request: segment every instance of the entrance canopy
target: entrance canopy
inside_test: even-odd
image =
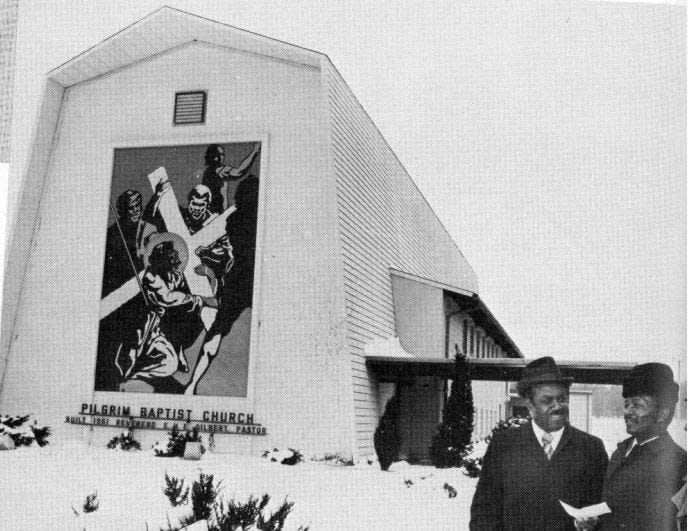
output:
[[[398,358],[379,356],[366,356],[366,365],[380,381],[395,381],[409,377],[422,376],[433,376],[443,379],[452,379],[454,360],[442,358]],[[621,385],[627,373],[634,365],[633,363],[617,362],[577,361],[556,361],[564,376],[574,378],[575,383],[604,384],[614,384]],[[519,381],[523,368],[532,360],[520,358],[478,358],[470,358],[466,360],[470,367],[472,380],[501,381]]]

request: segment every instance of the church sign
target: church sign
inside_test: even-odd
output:
[[[128,406],[99,405],[83,403],[78,414],[65,416],[65,423],[86,426],[154,430],[170,430],[175,426],[181,430],[190,430],[196,427],[201,432],[220,434],[253,435],[262,436],[267,435],[267,429],[259,423],[254,422],[254,414],[241,412],[206,410],[197,415],[192,409],[153,407],[142,407],[135,409]]]
[[[260,142],[123,148],[114,149],[101,298],[95,391],[105,391],[246,397],[248,372],[259,187]]]

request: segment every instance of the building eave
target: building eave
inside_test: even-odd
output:
[[[443,358],[394,358],[382,356],[366,356],[366,365],[379,381],[391,381],[420,376],[431,376],[450,380],[453,376],[454,360]],[[635,364],[630,362],[595,362],[558,360],[557,364],[564,376],[573,378],[574,382],[592,384],[612,384],[621,385],[627,374]],[[518,381],[525,366],[531,361],[523,358],[468,358],[467,362],[469,366],[472,380],[489,381]]]
[[[71,86],[145,60],[190,42],[202,42],[317,68],[325,58],[324,54],[248,31],[169,7],[164,6],[121,30],[48,72],[47,77],[65,87]]]

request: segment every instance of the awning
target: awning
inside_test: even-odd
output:
[[[451,297],[458,305],[461,311],[466,312],[478,326],[485,330],[488,335],[496,341],[509,357],[523,358],[523,355],[504,329],[490,311],[484,302],[475,294],[471,296],[459,293],[453,291],[445,290],[445,293]]]
[[[366,362],[367,366],[379,381],[392,381],[419,376],[433,376],[443,379],[452,379],[454,360],[442,358],[396,358],[377,356],[366,356]],[[556,360],[564,376],[573,378],[576,383],[603,384],[614,384],[621,385],[627,373],[636,363],[628,362],[565,361]],[[493,381],[518,381],[524,368],[531,360],[520,358],[468,358],[472,380]]]

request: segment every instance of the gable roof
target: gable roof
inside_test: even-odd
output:
[[[203,42],[223,47],[240,50],[284,61],[302,64],[318,68],[325,55],[317,52],[185,12],[168,6],[164,6],[111,36],[52,70],[46,75],[65,88],[141,61],[190,42]]]

